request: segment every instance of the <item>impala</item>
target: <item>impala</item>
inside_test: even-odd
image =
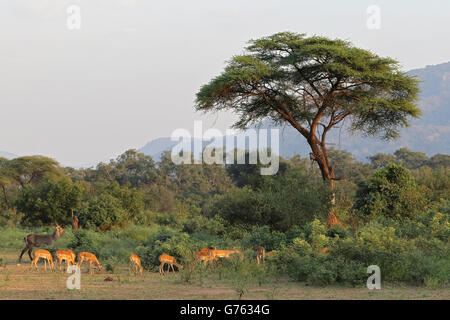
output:
[[[165,263],[169,264],[168,272],[170,273],[170,268],[172,268],[172,271],[175,272],[173,266],[173,265],[177,266],[177,267],[179,270],[183,268],[183,266],[177,263],[175,258],[171,256],[166,254],[163,254],[159,256],[159,260],[161,263],[159,267],[159,271],[160,275],[165,275],[164,268]]]
[[[143,269],[141,265],[141,260],[138,255],[134,254],[132,254],[129,259],[130,263],[130,264],[133,268],[133,270],[135,273],[135,275],[138,271],[142,276],[143,272]]]
[[[40,258],[42,258],[44,259],[45,267],[45,271],[47,262],[51,265],[51,270],[55,269],[54,268],[54,265],[52,256],[50,252],[46,250],[42,249],[40,249],[35,251],[35,258],[32,260],[31,265],[31,270],[33,267],[33,263],[35,267],[37,271],[38,270],[37,263]]]
[[[204,248],[199,251],[195,253],[195,259],[198,261],[203,261],[205,266],[208,262],[209,262],[213,260],[218,260],[212,254],[212,250],[207,248]]]
[[[66,269],[68,269],[70,265],[71,264],[75,265],[76,264],[75,261],[76,256],[74,252],[71,250],[57,250],[55,254],[55,262],[56,260],[59,264],[59,268],[61,272],[61,268],[62,262],[64,259],[66,263]]]
[[[265,248],[261,246],[258,246],[256,249],[257,264],[260,264],[261,260],[264,264],[265,260]]]
[[[215,249],[210,251],[215,260],[217,260],[217,258],[230,258],[232,254],[239,254],[242,259],[243,257],[243,253],[239,250],[235,249],[229,250],[219,250]]]
[[[34,247],[39,247],[43,245],[45,245],[52,246],[55,241],[61,236],[64,234],[64,230],[57,224],[56,223],[56,228],[53,234],[51,235],[43,235],[31,234],[27,235],[24,239],[25,243],[25,247],[22,251],[19,257],[19,263],[21,260],[23,255],[27,250],[31,261],[33,259],[31,254]]]
[[[102,266],[99,262],[97,258],[94,254],[87,252],[80,252],[78,256],[78,266],[81,270],[81,266],[84,261],[89,261],[89,273],[93,273],[93,265],[96,264],[100,273],[102,273]]]

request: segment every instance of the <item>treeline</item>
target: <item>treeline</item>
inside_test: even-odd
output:
[[[238,227],[247,230],[255,226],[268,226],[271,230],[286,231],[295,226],[301,226],[316,219],[324,221],[329,211],[329,191],[322,181],[318,169],[306,159],[296,156],[290,159],[281,159],[280,168],[276,176],[260,176],[260,165],[235,164],[227,165],[174,165],[168,152],[164,153],[159,162],[135,150],[129,150],[109,163],[101,163],[95,168],[83,169],[61,168],[55,160],[40,156],[21,157],[12,160],[0,159],[0,185],[2,192],[0,203],[0,222],[4,225],[42,226],[55,223],[70,224],[72,220],[72,212],[78,216],[81,227],[105,230],[130,224],[155,224],[175,226],[193,233],[210,219],[215,219],[228,228]],[[398,219],[415,217],[441,198],[446,198],[450,193],[450,156],[438,154],[430,158],[426,154],[402,148],[392,154],[378,154],[371,157],[369,163],[357,162],[350,153],[340,150],[330,150],[330,157],[336,166],[336,176],[343,179],[337,182],[337,216],[343,223],[354,228],[364,219],[380,215]]]
[[[34,232],[51,232],[55,222],[66,226],[66,233],[51,250],[70,248],[76,251],[91,251],[104,261],[108,271],[113,271],[116,265],[125,263],[132,252],[139,254],[146,270],[157,270],[159,254],[171,254],[187,266],[180,276],[185,282],[201,281],[205,276],[225,278],[244,284],[251,280],[257,283],[281,274],[314,285],[341,283],[358,286],[365,284],[367,266],[374,264],[381,268],[383,281],[405,282],[433,287],[447,286],[450,280],[450,156],[436,155],[430,158],[423,153],[400,149],[392,155],[378,154],[370,158],[368,163],[357,162],[350,153],[340,150],[330,150],[330,157],[336,167],[336,195],[335,213],[342,225],[327,227],[326,222],[330,209],[330,192],[315,164],[298,156],[280,161],[280,168],[276,176],[260,176],[260,165],[173,165],[169,153],[164,153],[159,162],[134,150],[129,150],[109,163],[101,163],[95,168],[83,169],[61,168],[54,160],[39,156],[0,160],[0,185],[2,192],[0,203],[0,244],[21,250],[24,237],[32,228]],[[213,245],[222,248],[240,248],[246,256],[244,261],[224,262],[222,272],[205,271],[192,262],[194,251]],[[275,253],[262,268],[256,266],[254,251],[260,245]],[[72,211],[79,217],[80,231],[71,231]]]

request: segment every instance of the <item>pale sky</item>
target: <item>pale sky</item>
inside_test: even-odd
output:
[[[226,62],[232,55],[241,53],[248,40],[284,31],[321,35],[349,40],[355,45],[372,51],[382,56],[389,56],[401,61],[404,71],[450,61],[450,0],[417,1],[413,0],[368,1],[364,0],[319,0],[315,1],[291,0],[159,0],[0,0],[0,150],[22,155],[39,154],[54,158],[64,165],[84,166],[111,159],[131,148],[139,148],[152,139],[168,136],[177,128],[184,128],[193,132],[194,120],[204,120],[204,130],[213,126],[223,131],[232,123],[233,115],[227,114],[205,116],[193,110],[195,95],[200,86],[221,72]],[[67,7],[77,5],[81,11],[81,30],[69,30],[67,26]],[[378,5],[381,11],[380,29],[370,31],[365,24],[370,15],[365,11],[370,5]]]

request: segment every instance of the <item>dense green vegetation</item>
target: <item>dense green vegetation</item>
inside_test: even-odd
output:
[[[54,222],[64,225],[66,232],[50,250],[69,248],[94,252],[109,270],[127,262],[129,255],[134,252],[141,255],[145,269],[156,271],[158,254],[166,253],[176,256],[186,267],[181,274],[184,281],[196,281],[198,272],[210,273],[225,279],[252,279],[260,282],[269,275],[286,274],[296,280],[318,285],[341,283],[348,285],[365,285],[367,266],[374,264],[381,266],[383,280],[438,287],[447,285],[450,277],[450,220],[450,156],[436,155],[430,158],[421,153],[401,149],[393,155],[379,154],[371,158],[369,163],[358,162],[348,152],[330,149],[330,159],[339,164],[335,170],[347,178],[336,182],[336,214],[345,227],[335,226],[328,229],[325,223],[329,210],[329,189],[316,166],[310,167],[310,161],[299,156],[289,159],[281,159],[281,168],[276,176],[261,176],[256,165],[173,165],[167,152],[157,164],[148,156],[130,150],[109,163],[101,163],[95,168],[84,169],[62,168],[53,160],[42,157],[29,157],[0,161],[0,184],[3,190],[0,202],[0,247],[17,248],[18,255],[23,246],[23,237],[30,232],[52,232]],[[214,245],[221,248],[241,248],[246,256],[245,261],[233,260],[224,262],[221,271],[199,268],[192,263],[193,251]],[[276,253],[267,260],[265,267],[256,267],[255,248],[260,245]],[[71,231],[72,210],[79,216],[80,230]]]

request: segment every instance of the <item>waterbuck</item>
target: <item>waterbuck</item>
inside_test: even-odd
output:
[[[21,260],[23,255],[27,250],[31,261],[33,258],[31,254],[34,247],[39,247],[45,245],[52,246],[55,241],[62,235],[64,234],[64,229],[57,224],[56,225],[56,229],[52,235],[43,235],[31,234],[27,235],[24,239],[25,243],[25,247],[22,251],[19,258],[19,263]]]

